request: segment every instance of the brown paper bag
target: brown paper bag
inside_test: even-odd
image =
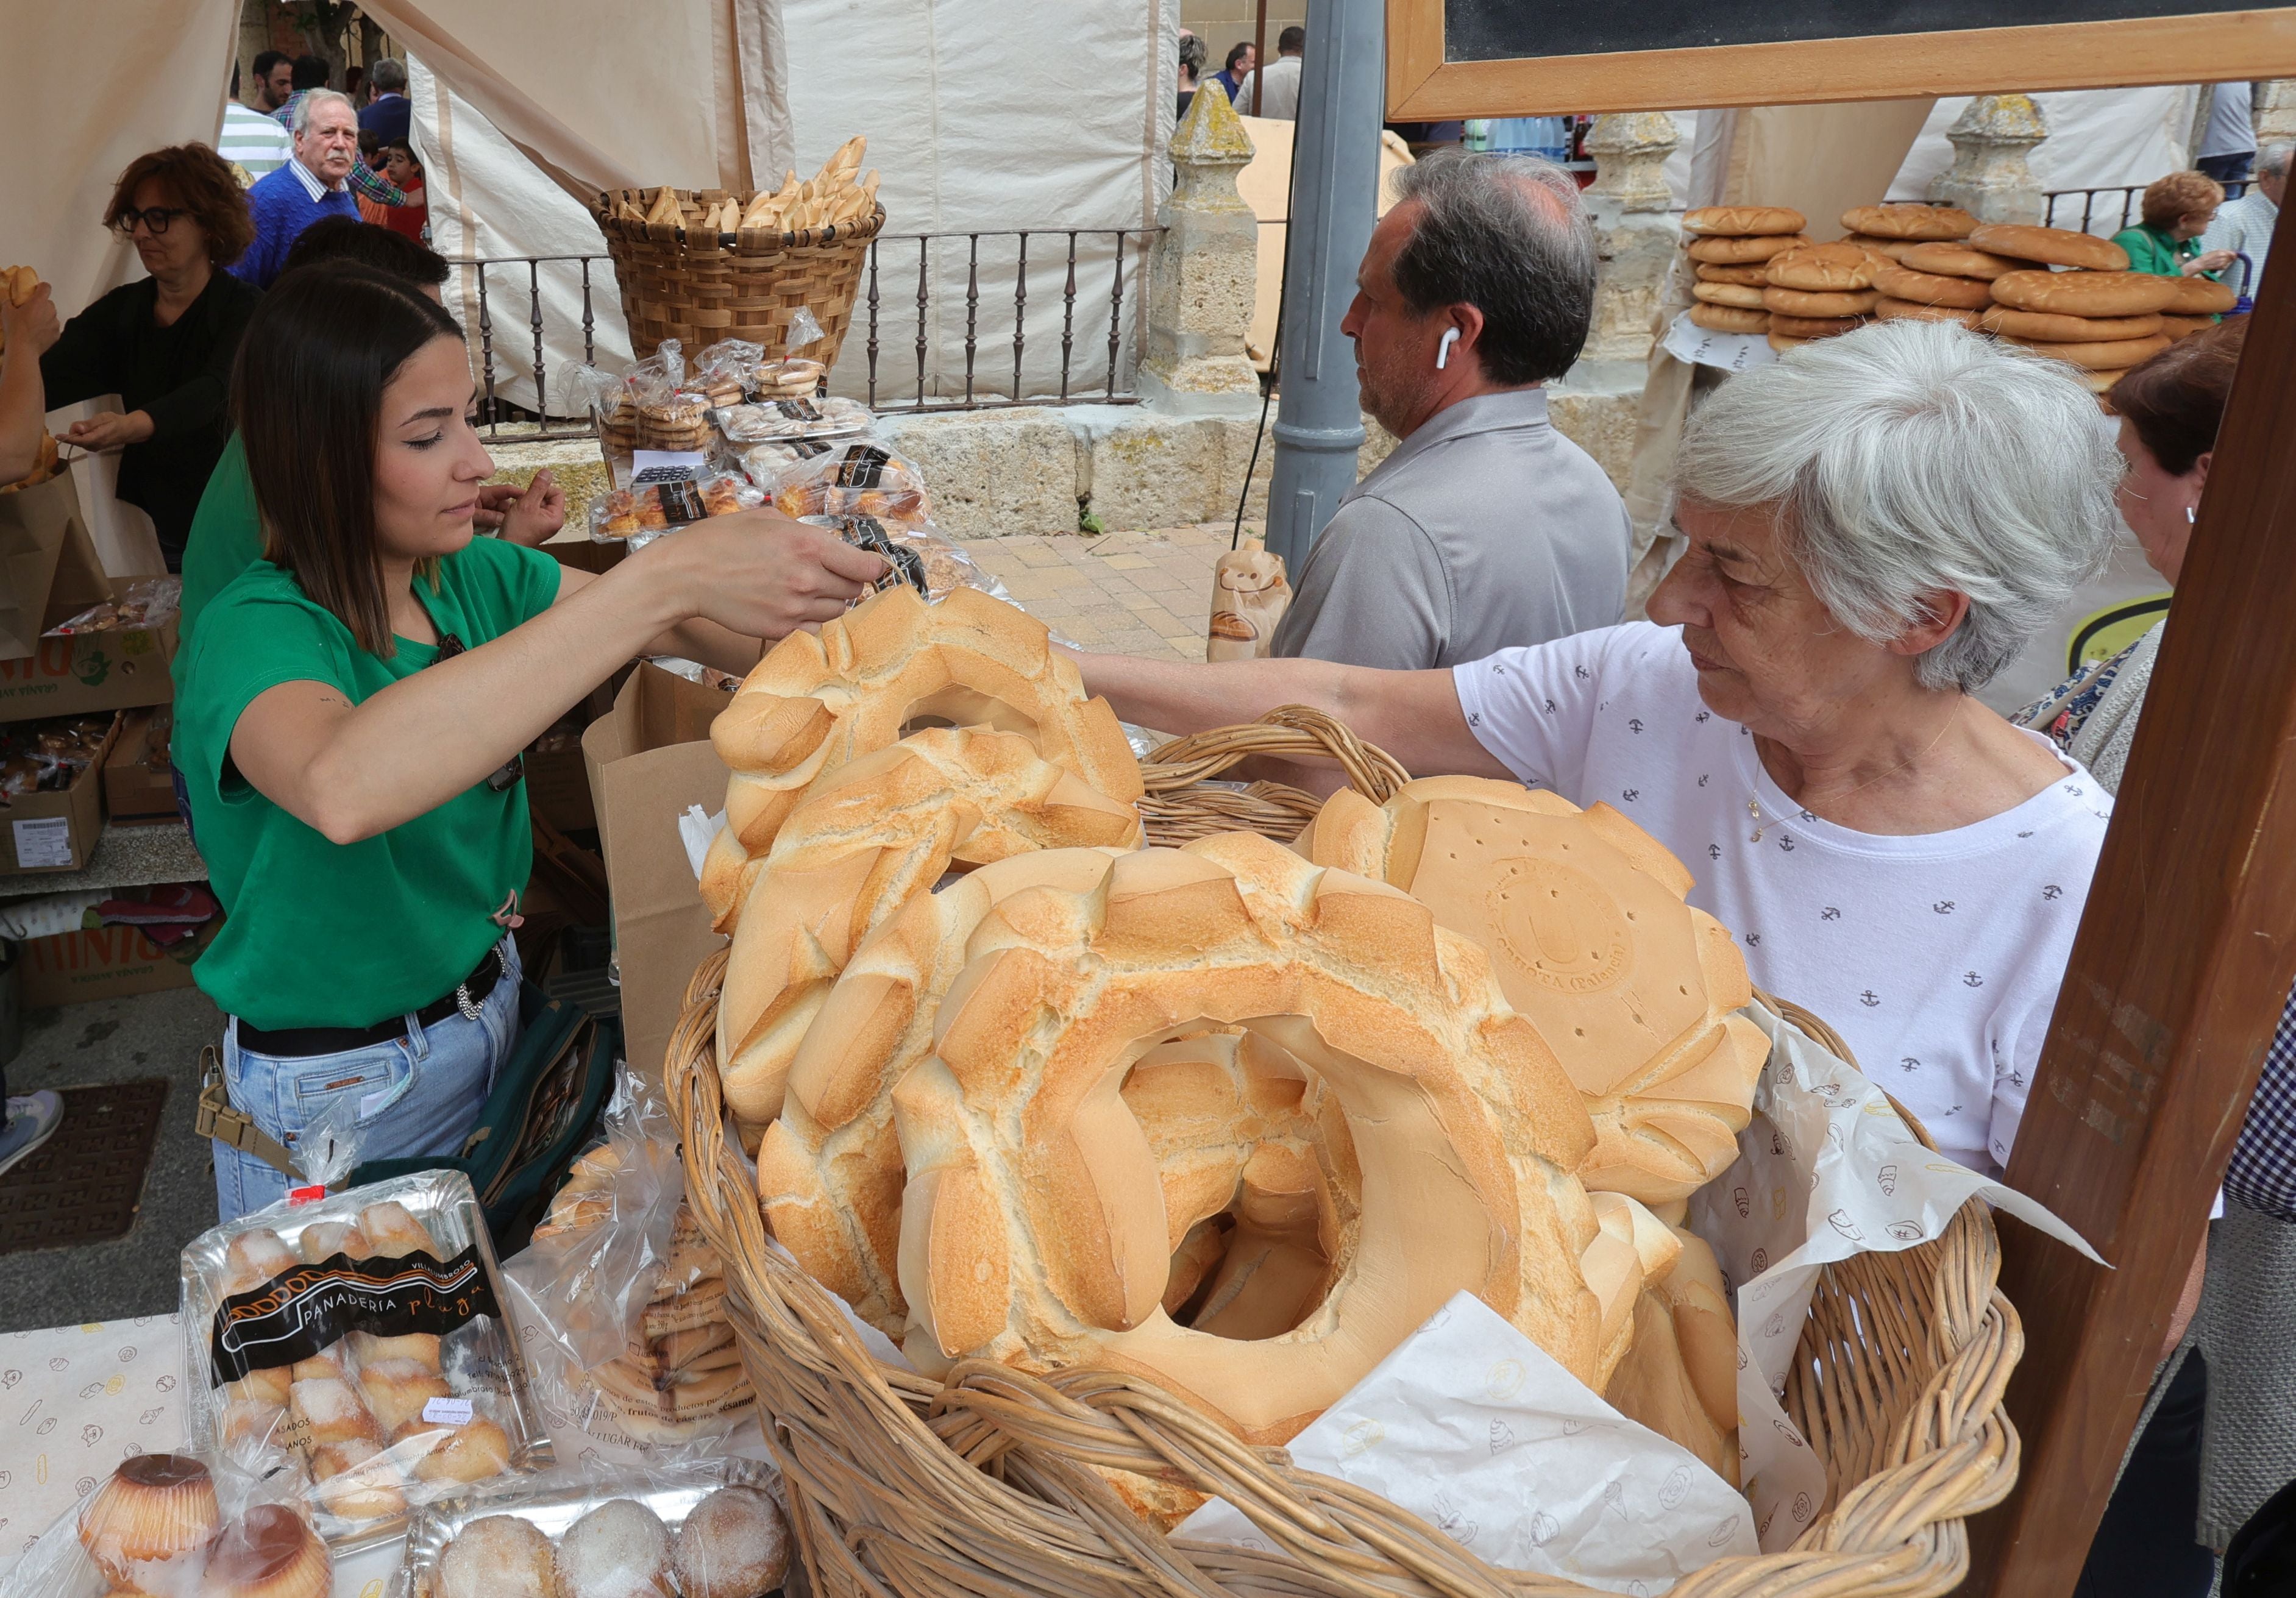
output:
[[[1221,555],[1216,562],[1206,656],[1208,661],[1255,659],[1268,654],[1275,632],[1292,597],[1281,557],[1269,553],[1256,540]]]
[[[0,494],[0,660],[32,655],[43,627],[115,595],[95,553],[70,474],[62,472],[46,481]]]

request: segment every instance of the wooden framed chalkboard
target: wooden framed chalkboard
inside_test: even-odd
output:
[[[2210,0],[1388,0],[1388,115],[1396,120],[1775,104],[2296,76],[2296,6],[2237,6]]]

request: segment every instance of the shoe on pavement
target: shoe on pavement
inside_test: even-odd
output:
[[[64,1108],[60,1094],[53,1091],[45,1090],[27,1095],[6,1098],[4,1129],[0,1129],[0,1176],[4,1174],[43,1145],[54,1132],[62,1120]]]

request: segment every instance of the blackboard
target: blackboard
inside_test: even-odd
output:
[[[1445,56],[1449,61],[1488,61],[1896,36],[1967,29],[2104,22],[2251,11],[2251,5],[2195,0],[1776,0],[1776,4],[1720,4],[1707,0],[1443,0]]]
[[[1388,117],[1408,121],[1551,113],[1674,110],[2296,77],[2296,5],[2241,6],[2220,0],[1387,0]]]

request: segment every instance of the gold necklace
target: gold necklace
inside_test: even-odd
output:
[[[1836,803],[1845,800],[1875,783],[1906,769],[1931,753],[1958,718],[1960,709],[1958,701],[1955,709],[1932,741],[1915,755],[1840,795]],[[1756,827],[1749,838],[1751,843],[1759,844],[1769,824],[1763,820],[1758,799],[1751,794],[1746,805]],[[1804,806],[1804,815],[1810,814]]]

